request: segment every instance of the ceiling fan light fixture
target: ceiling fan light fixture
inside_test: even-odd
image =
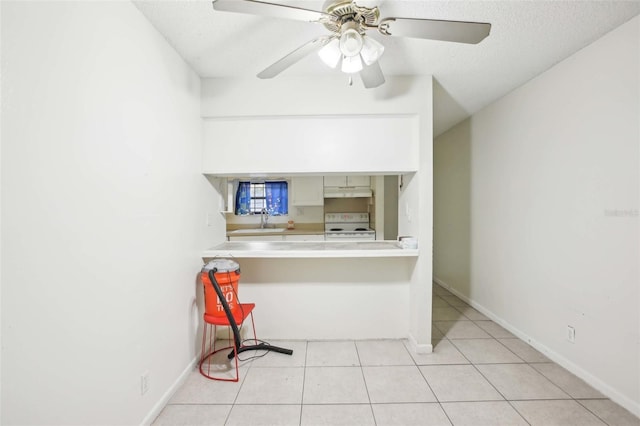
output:
[[[359,33],[357,25],[355,22],[346,22],[342,27],[339,44],[341,52],[344,56],[351,57],[358,55],[362,49],[364,41],[363,40],[363,36]]]
[[[360,72],[363,68],[362,61],[359,54],[354,56],[344,56],[342,62],[342,66],[341,68],[342,72],[350,74]]]
[[[317,52],[322,61],[328,66],[332,68],[336,68],[339,62],[342,57],[342,53],[340,49],[339,40],[336,38],[330,42]]]
[[[304,8],[273,3],[262,0],[212,0],[213,7],[215,11],[244,13],[320,23],[332,34],[318,37],[297,48],[259,73],[258,78],[270,78],[274,77],[312,52],[318,53],[323,62],[332,68],[340,68],[344,73],[348,73],[350,82],[352,73],[360,73],[365,88],[374,88],[384,83],[384,76],[380,67],[379,61],[385,49],[381,43],[366,35],[368,31],[375,28],[381,36],[405,37],[472,44],[477,44],[489,35],[491,28],[491,23],[412,18],[387,17],[380,20],[380,12],[377,6],[367,7],[359,6],[354,2],[359,0],[325,0],[322,12]]]
[[[364,36],[363,47],[360,53],[362,58],[366,65],[370,65],[374,63],[379,60],[382,55],[384,51],[384,46],[376,40],[370,37]]]

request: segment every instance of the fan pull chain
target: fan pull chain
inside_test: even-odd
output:
[[[353,85],[353,81],[352,76],[349,76],[348,85],[351,86]]]

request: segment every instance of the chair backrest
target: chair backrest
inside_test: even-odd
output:
[[[234,345],[236,349],[235,353],[239,353],[241,345],[241,339],[239,329],[234,317],[228,304],[224,296],[223,292],[215,278],[216,268],[208,271],[208,276],[211,282],[226,315],[234,336]]]

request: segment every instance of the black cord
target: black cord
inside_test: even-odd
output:
[[[264,346],[264,348],[255,347],[255,351],[264,351],[263,353],[256,355],[251,356],[243,359],[238,354],[238,360],[241,361],[248,361],[264,357],[269,351],[267,347],[272,345],[270,343],[259,339],[245,339],[242,343],[249,341],[255,342],[259,342],[258,345],[260,346]]]
[[[265,351],[261,354],[251,356],[243,359],[238,356],[238,361],[247,361],[260,358],[265,356],[269,351],[265,348],[256,348],[255,351]],[[261,346],[271,346],[270,343],[256,338],[255,334],[253,339],[243,339],[240,346],[244,346],[244,343],[250,341]],[[237,293],[235,286],[231,285],[234,294],[237,305],[240,309],[242,313],[242,317],[244,320],[245,314],[244,309]],[[237,326],[241,335],[244,322],[243,322]],[[231,281],[230,271],[227,271],[228,280]]]
[[[272,351],[290,355],[294,352],[292,350],[270,345],[263,344],[242,346],[242,343],[240,339],[240,333],[234,317],[223,293],[215,277],[216,268],[213,269],[208,271],[208,275],[212,285],[222,305],[234,335],[234,348],[227,357],[231,360],[234,356],[238,356],[242,352],[253,350],[259,350],[263,349],[267,351]]]

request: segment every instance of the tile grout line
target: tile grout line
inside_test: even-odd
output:
[[[374,425],[377,425],[377,422],[373,408],[369,391],[367,384],[366,378],[364,374],[364,371],[358,348],[356,341],[354,341],[354,345],[356,352],[357,357],[360,370],[364,384],[366,393],[367,393],[368,404],[372,417],[374,421]]]
[[[610,425],[607,422],[591,410],[586,406],[579,401],[582,400],[608,400],[608,398],[581,398],[575,397],[555,383],[543,373],[537,370],[535,367],[531,366],[534,370],[540,374],[546,379],[570,397],[567,399],[547,399],[550,401],[572,401],[576,403],[585,409],[599,420],[603,422],[606,425]],[[552,362],[542,363],[538,362],[537,364],[556,364]],[[531,364],[530,362],[526,364]]]
[[[305,354],[303,366],[303,377],[301,397],[300,403],[299,426],[303,425],[302,424],[302,419],[304,403],[304,394],[306,378],[307,364],[308,350],[309,346],[309,342],[308,339],[305,343]]]
[[[429,383],[429,382],[424,375],[423,371],[420,368],[420,366],[417,366],[419,372],[423,378],[429,389],[434,396],[436,400],[435,404],[436,403],[444,414],[447,419],[451,425],[455,425],[444,408],[438,396]]]
[[[582,404],[570,394],[555,383],[545,375],[529,364],[549,364],[544,362],[528,362],[514,352],[497,338],[479,325],[475,323],[482,320],[472,320],[475,325],[481,328],[495,340],[515,356],[547,380],[551,384],[567,395],[570,399],[526,399],[521,401],[539,401],[543,400],[550,401],[565,401],[570,400],[574,401],[583,407],[597,418],[607,425],[607,422],[602,419]],[[495,386],[477,367],[475,363],[473,363],[469,360],[471,364],[504,399],[520,416],[527,424],[531,424],[524,417],[512,402],[517,400],[511,400],[506,398]],[[444,337],[452,343],[461,353],[467,360],[468,358],[459,349],[452,340],[464,340],[462,339],[450,339],[445,335]],[[515,363],[480,363],[484,365],[517,364]],[[447,300],[440,296],[438,296],[455,309],[459,311],[455,306],[450,304]],[[520,340],[516,336],[512,337],[503,337],[506,338],[513,338]]]
[[[580,400],[576,400],[574,401],[580,405],[580,406],[584,407],[587,411],[593,415],[598,419],[604,423],[605,425],[610,426],[610,424],[586,406],[579,401]]]
[[[437,395],[429,383],[420,367],[421,367],[416,361],[413,357],[406,345],[403,345],[406,351],[409,355],[418,371],[422,377],[426,384],[428,388],[434,397],[436,401],[435,402],[439,407],[447,418],[451,425],[453,425],[453,423],[444,409]]]
[[[489,380],[476,365],[476,364],[471,363],[473,364],[471,364],[474,368],[496,391],[499,395],[503,397],[504,401],[518,414],[523,421],[529,425],[532,425],[517,408],[513,405],[512,400],[508,399],[494,384],[494,383]]]
[[[447,337],[445,333],[443,333],[443,338],[447,339],[461,354],[469,363],[489,384],[503,399],[520,417],[523,421],[529,425],[530,425],[530,423],[517,409],[512,403],[511,400],[507,399],[504,394],[502,394],[498,388],[477,368],[476,364],[471,361],[455,344],[452,340]],[[491,337],[494,340],[500,344],[502,343],[498,341],[498,339],[491,335],[491,334],[487,332]],[[443,410],[447,416],[448,417],[449,417],[443,406]],[[514,352],[514,354],[517,358],[522,360],[522,358],[518,357]],[[472,320],[475,325],[479,327],[480,326],[474,323],[476,322]],[[447,300],[443,298],[444,301],[448,303],[448,301]],[[453,423],[450,418],[451,423],[454,424]],[[483,331],[485,331],[486,332],[487,331],[483,329]],[[434,322],[432,319],[432,323]]]
[[[468,363],[464,364],[456,363],[452,364],[446,363],[428,364],[422,365],[409,353],[412,363],[410,364],[389,365],[385,364],[379,367],[396,367],[410,365],[417,367],[423,379],[434,396],[436,402],[422,404],[437,404],[441,411],[453,426],[453,422],[444,408],[444,405],[451,403],[479,403],[492,401],[495,402],[501,402],[500,400],[454,401],[441,401],[435,393],[420,367],[432,367],[456,365],[471,365],[480,375],[509,405],[526,424],[531,424],[517,408],[515,404],[522,402],[567,401],[573,401],[580,407],[605,424],[609,424],[597,414],[581,402],[589,400],[611,400],[604,396],[578,399],[563,388],[566,387],[570,390],[574,389],[569,382],[568,386],[562,387],[554,382],[551,377],[556,377],[552,374],[548,376],[542,371],[539,371],[533,366],[547,364],[556,364],[552,361],[527,361],[527,359],[538,359],[532,356],[530,357],[528,352],[524,352],[525,356],[520,356],[499,339],[512,339],[527,343],[515,336],[499,338],[490,333],[478,325],[478,321],[492,322],[489,320],[484,320],[480,319],[474,320],[466,316],[460,309],[465,309],[462,307],[457,307],[451,304],[440,296],[434,293],[433,297],[439,297],[444,300],[447,305],[460,313],[462,317],[457,320],[441,320],[453,322],[460,321],[466,323],[468,319],[475,325],[483,330],[489,336],[483,339],[488,340],[492,339],[498,342],[499,346],[505,349],[522,362],[503,362],[475,363],[471,361],[467,355],[459,349],[455,342],[463,343],[461,341],[472,339],[480,339],[476,337],[453,338],[449,337],[434,324],[436,320],[432,319],[432,326],[443,336],[434,340],[443,340],[449,343],[460,355]],[[547,382],[562,392],[567,398],[542,398],[508,399],[496,387],[482,372],[479,367],[487,365],[510,365],[519,366],[526,365]],[[363,365],[357,345],[357,341],[353,340],[360,369],[367,394],[368,403],[339,403],[335,405],[361,405],[368,404],[375,425],[379,420],[376,418],[364,371],[364,368],[377,367],[377,365],[367,366]],[[302,412],[305,405],[327,406],[332,404],[304,404],[304,397],[307,365],[309,356],[309,340],[305,340],[304,348],[305,352],[303,360],[303,367],[300,409],[298,417],[298,424],[302,425]],[[231,413],[236,406],[252,405],[275,406],[293,404],[276,404],[272,403],[256,404],[238,404],[237,401],[240,393],[243,388],[245,379],[247,374],[244,374],[241,380],[240,385],[225,419],[223,424],[227,424],[231,418]],[[415,403],[408,400],[405,402],[384,402],[376,403],[376,405],[391,405],[404,404],[409,405]],[[247,364],[247,373],[248,373],[259,367],[253,366],[253,359]],[[174,405],[227,405],[225,404],[179,403]],[[278,368],[289,367],[285,365],[272,365],[273,368]],[[409,352],[409,348],[403,344],[405,352]],[[522,388],[521,384],[517,384],[517,390]],[[520,396],[527,396],[526,392]],[[516,392],[516,396],[521,392]],[[496,359],[503,359],[499,357]]]
[[[435,391],[433,389],[429,382],[424,375],[424,374],[420,368],[418,368],[426,383],[436,399],[436,401],[442,411],[450,423],[450,424],[455,426],[453,421],[450,417]],[[471,364],[470,360],[463,354],[465,353],[460,352],[450,339],[446,335],[446,334],[436,326],[436,328],[440,331],[442,335],[442,339],[448,341],[462,356],[470,364],[458,364],[461,365],[467,365]],[[432,325],[434,322],[432,318]],[[443,300],[448,303],[444,298]]]
[[[231,408],[227,414],[227,415],[223,423],[223,425],[227,425],[234,408],[237,404],[237,400],[239,396],[245,381],[246,377],[249,373],[251,369],[251,365],[253,364],[253,359],[250,359],[248,364],[250,364],[242,378],[240,385],[237,391],[233,401],[231,404]],[[238,355],[240,354],[236,354],[236,358]],[[237,373],[240,374],[240,372]]]

